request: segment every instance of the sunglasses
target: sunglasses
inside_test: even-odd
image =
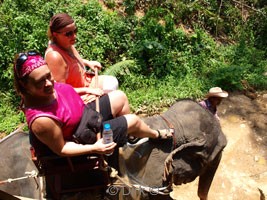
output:
[[[71,37],[75,34],[77,34],[78,30],[77,26],[73,31],[61,32],[56,32],[59,33],[65,33],[62,35],[65,35],[67,37]]]
[[[20,77],[20,74],[19,73],[21,69],[21,67],[27,60],[29,55],[30,56],[34,56],[39,55],[41,54],[35,51],[28,51],[30,52],[22,53],[19,54],[17,59],[16,62],[15,68],[17,76]]]

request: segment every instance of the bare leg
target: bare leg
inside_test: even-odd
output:
[[[114,90],[117,90],[118,88],[119,83],[118,82],[117,78],[113,76],[107,75],[102,75],[98,76],[98,87],[104,90],[105,93],[108,93]],[[92,81],[90,85],[93,87],[95,86],[95,76],[94,78],[93,76]]]
[[[112,114],[115,118],[116,117],[131,113],[130,112],[130,108],[129,104],[128,99],[125,93],[119,90],[116,90],[108,93],[110,101]]]
[[[158,133],[157,131],[152,129],[144,122],[137,116],[134,114],[126,114],[125,117],[127,121],[128,125],[128,134],[136,137],[143,138],[143,137],[156,138],[158,137]]]
[[[102,83],[102,87],[105,93],[108,93],[115,90],[118,90],[119,84],[117,78],[113,76],[105,75],[101,75],[100,78],[101,76],[103,80]]]
[[[152,138],[168,138],[172,137],[172,133],[168,131],[171,131],[169,130],[155,130],[151,129],[148,125],[137,116],[134,114],[130,114],[130,108],[127,96],[126,97],[125,93],[119,90],[116,90],[109,93],[108,94],[110,101],[112,114],[114,118],[115,117],[124,115],[127,121],[128,126],[127,131],[128,129],[128,134],[139,138],[147,137]]]
[[[103,89],[103,77],[99,76],[98,77],[98,85],[97,83],[98,87],[99,88]],[[95,75],[92,79],[91,84],[90,82],[90,87],[95,88],[96,83],[95,82]]]

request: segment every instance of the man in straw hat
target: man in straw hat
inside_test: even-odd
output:
[[[219,87],[212,87],[206,95],[206,99],[198,103],[202,106],[208,110],[219,120],[219,118],[217,112],[217,106],[221,103],[222,99],[228,97],[228,93],[225,91],[224,91]]]

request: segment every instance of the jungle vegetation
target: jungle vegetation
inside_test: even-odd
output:
[[[136,113],[154,114],[169,106],[178,99],[183,98],[201,99],[211,86],[218,86],[230,92],[245,90],[243,82],[259,91],[267,89],[267,39],[267,2],[263,0],[152,0],[126,0],[122,1],[114,0],[92,0],[88,1],[82,0],[23,0],[0,0],[0,85],[0,133],[7,135],[26,120],[19,108],[20,99],[15,92],[13,84],[13,61],[15,53],[31,50],[36,50],[44,54],[48,41],[46,34],[50,18],[54,13],[67,12],[74,18],[78,27],[78,40],[76,46],[84,58],[101,62],[104,68],[101,73],[115,75],[119,80],[121,89],[128,95],[132,111]]]

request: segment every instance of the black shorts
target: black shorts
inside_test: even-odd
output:
[[[113,132],[113,138],[114,142],[116,142],[118,146],[123,146],[127,141],[127,127],[128,127],[126,119],[124,116],[121,116],[114,118],[111,111],[111,107],[109,97],[108,95],[103,95],[105,96],[101,96],[99,100],[99,104],[100,112],[103,118],[103,127],[104,125],[104,124],[109,123]],[[96,109],[96,103],[95,101],[87,104],[90,107],[94,109]]]

